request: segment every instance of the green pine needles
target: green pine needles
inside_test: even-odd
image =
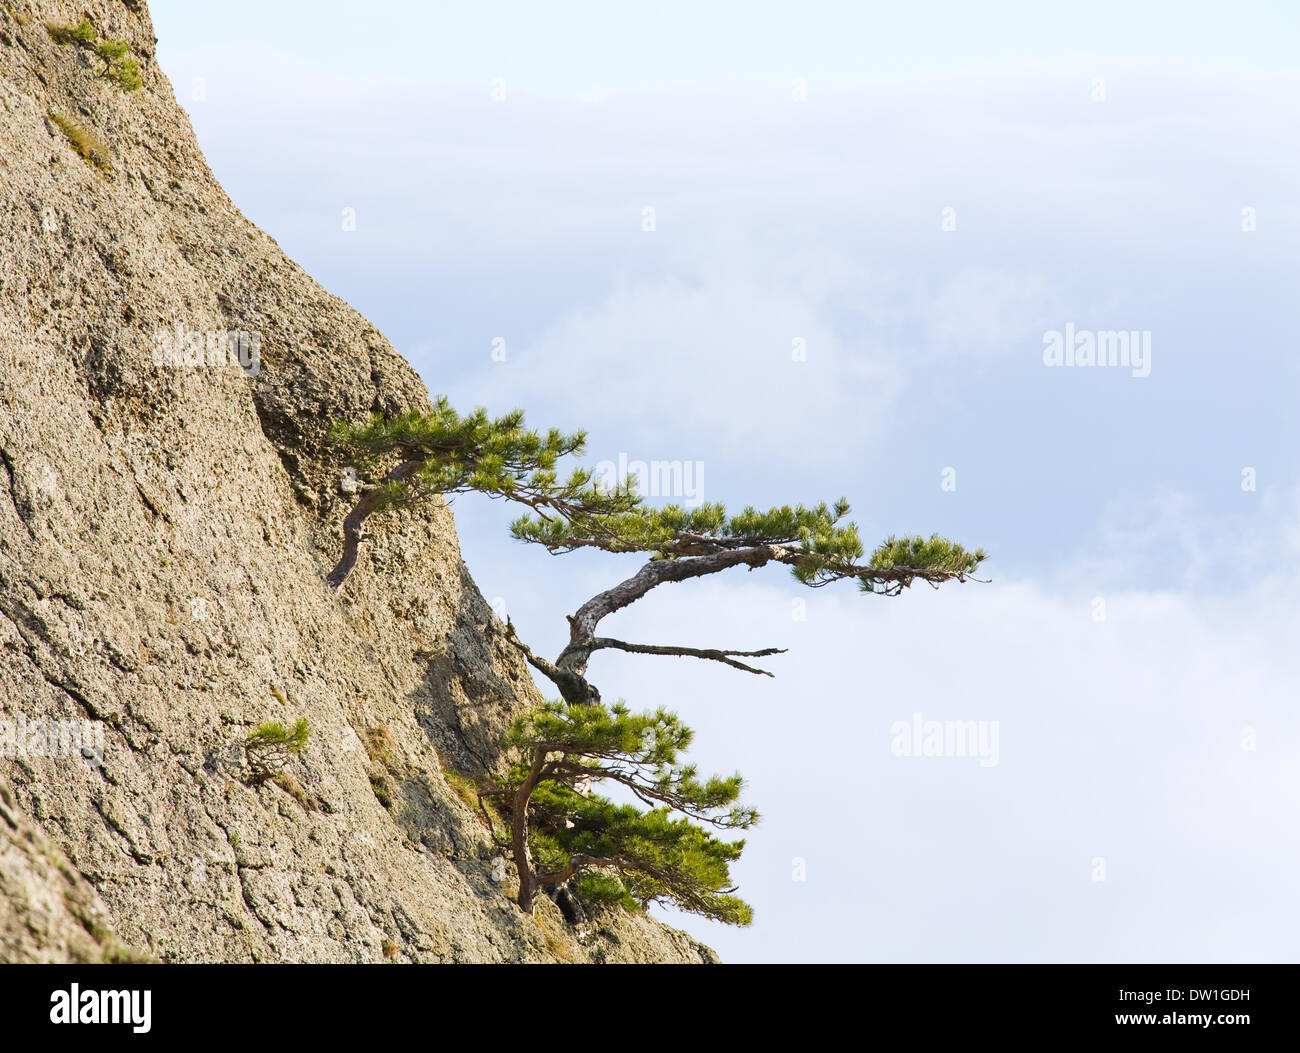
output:
[[[387,507],[407,505],[429,495],[474,491],[526,505],[547,519],[573,520],[593,532],[608,518],[636,508],[640,500],[634,491],[612,492],[598,488],[591,471],[576,468],[562,481],[556,469],[559,458],[583,452],[585,433],[569,434],[553,429],[543,434],[524,427],[522,410],[492,420],[482,408],[462,417],[440,396],[430,413],[412,411],[393,417],[374,416],[364,425],[335,424],[331,437],[362,475],[374,477],[344,525],[344,554],[329,579],[337,588],[355,565],[362,524],[368,516]],[[380,477],[383,466],[392,468]]]
[[[99,74],[127,92],[139,91],[143,84],[138,61],[130,55],[129,45],[123,40],[99,37],[98,31],[89,19],[83,17],[77,24],[46,23],[47,29],[53,39],[61,45],[74,45],[92,50],[104,65]]]
[[[514,762],[499,787],[485,792],[509,821],[510,839],[504,846],[516,861],[520,879],[518,904],[529,913],[538,892],[576,879],[579,896],[589,903],[616,903],[635,911],[660,901],[725,923],[747,925],[753,915],[749,906],[735,896],[727,865],[739,857],[745,842],[720,840],[704,828],[745,829],[758,821],[755,810],[736,804],[743,786],[740,775],[700,779],[694,766],[679,761],[693,734],[668,710],[633,715],[623,703],[571,706],[555,700],[517,720],[505,739]],[[617,804],[594,791],[601,783],[621,787],[640,804]]]
[[[430,410],[335,425],[331,439],[361,480],[359,499],[343,523],[343,552],[328,581],[340,588],[356,566],[366,518],[386,508],[408,506],[436,494],[474,491],[523,505],[526,511],[510,525],[513,537],[559,554],[587,548],[646,557],[635,574],[590,598],[569,616],[569,641],[553,662],[532,652],[507,622],[507,636],[531,665],[554,684],[562,698],[515,724],[505,743],[516,759],[509,776],[484,794],[510,823],[509,849],[520,876],[519,905],[529,912],[538,892],[575,882],[581,898],[642,908],[658,900],[729,923],[748,924],[751,909],[733,895],[727,864],[738,858],[744,842],[720,840],[705,828],[744,829],[757,821],[754,811],[737,805],[741,778],[699,780],[693,767],[678,762],[691,734],[666,710],[634,716],[621,703],[607,707],[586,674],[591,656],[603,649],[716,661],[752,674],[773,674],[744,660],[783,653],[779,648],[742,650],[631,642],[600,635],[600,622],[661,586],[739,568],[782,564],[804,585],[815,588],[852,580],[863,592],[894,597],[917,582],[938,585],[969,580],[987,556],[939,536],[890,536],[867,555],[845,498],[832,502],[728,512],[723,505],[649,507],[643,501],[632,476],[610,484],[580,466],[561,477],[559,461],[585,452],[585,434],[528,429],[520,410],[492,419],[482,408],[462,417],[441,397]],[[638,804],[616,804],[594,792],[599,783],[617,784]]]
[[[245,742],[245,752],[253,782],[261,783],[280,775],[291,759],[302,751],[310,734],[307,718],[299,718],[290,729],[278,722],[265,722],[250,733]]]
[[[51,22],[46,22],[46,27],[52,39],[61,45],[78,44],[93,44],[97,37],[97,32],[94,26],[88,19],[83,17],[77,24],[69,23],[63,24]]]

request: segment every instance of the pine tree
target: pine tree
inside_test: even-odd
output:
[[[635,643],[598,635],[600,621],[663,585],[740,568],[786,565],[799,583],[814,588],[852,579],[863,592],[894,597],[918,581],[933,585],[970,579],[986,555],[938,536],[890,536],[867,556],[846,501],[728,512],[723,505],[648,507],[631,476],[608,485],[580,466],[562,480],[556,464],[585,450],[585,434],[530,430],[520,410],[492,419],[482,408],[462,417],[441,397],[431,411],[377,416],[360,425],[336,423],[332,438],[363,480],[359,501],[344,521],[343,553],[328,581],[340,588],[355,565],[365,519],[386,507],[410,505],[431,495],[474,491],[524,505],[528,510],[510,525],[513,537],[560,554],[588,548],[647,556],[637,573],[594,596],[569,615],[570,640],[553,662],[535,654],[507,623],[508,636],[532,666],[554,683],[562,699],[516,723],[507,741],[518,759],[505,783],[491,792],[511,821],[510,849],[520,874],[519,905],[529,911],[538,890],[577,877],[586,896],[642,904],[661,899],[720,920],[745,924],[750,910],[731,894],[726,864],[738,857],[743,842],[717,841],[700,824],[742,829],[755,822],[755,812],[737,805],[740,776],[698,783],[694,769],[676,761],[691,735],[665,710],[634,716],[620,703],[607,709],[586,673],[591,656],[602,649],[713,660],[753,674],[773,675],[743,660],[783,653],[779,648],[743,650]],[[621,784],[649,809],[616,804],[591,792],[599,781]]]
[[[500,786],[482,795],[497,799],[510,824],[510,839],[507,845],[519,874],[518,905],[529,913],[538,891],[577,879],[580,898],[586,902],[614,902],[637,910],[659,901],[730,924],[747,925],[753,913],[731,888],[728,864],[739,857],[745,842],[719,840],[703,827],[744,830],[758,820],[753,809],[736,804],[743,784],[740,775],[700,779],[694,766],[678,761],[693,736],[676,715],[665,710],[633,715],[623,703],[570,705],[559,700],[517,719],[505,740],[515,761]],[[603,782],[622,787],[647,808],[615,803],[594,791]]]

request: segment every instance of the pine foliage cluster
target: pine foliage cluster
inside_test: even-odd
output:
[[[508,809],[526,808],[530,848],[540,884],[553,884],[576,876],[584,897],[642,910],[657,901],[732,924],[749,924],[751,909],[734,894],[728,866],[741,855],[744,840],[721,840],[705,827],[729,830],[748,828],[758,820],[755,810],[737,803],[744,783],[739,775],[701,778],[695,766],[679,759],[693,735],[675,714],[661,708],[649,713],[632,713],[624,703],[570,706],[557,701],[517,719],[506,738],[516,760],[502,786]],[[593,790],[596,785],[620,786],[636,803],[617,803]],[[535,782],[526,800],[518,791]]]

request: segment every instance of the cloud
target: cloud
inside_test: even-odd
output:
[[[1211,506],[1192,494],[1165,489],[1138,503],[1113,501],[1089,533],[1088,548],[1056,571],[1052,580],[1061,587],[1092,593],[1129,590],[1134,583],[1186,592],[1237,593],[1251,583],[1273,580],[1280,567],[1291,565],[1300,545],[1300,488],[1275,486],[1256,492],[1239,492],[1240,503]]]
[[[1025,355],[1025,349],[1037,346],[1044,330],[1058,324],[1061,316],[1060,296],[1043,276],[1034,273],[973,266],[950,277],[924,311],[928,335],[926,345],[935,354],[980,355]]]
[[[703,270],[693,280],[675,275],[656,280],[619,280],[606,298],[591,308],[569,311],[495,376],[489,391],[500,404],[525,401],[535,413],[568,411],[590,427],[605,425],[604,433],[649,443],[648,456],[694,457],[690,441],[768,457],[819,441],[814,431],[826,420],[852,419],[856,438],[866,439],[902,383],[895,362],[879,348],[843,337],[834,326],[832,293],[756,273],[743,263]]]

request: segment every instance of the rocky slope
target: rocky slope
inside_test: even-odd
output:
[[[0,963],[92,963],[148,960],[120,944],[112,935],[107,910],[98,894],[67,860],[26,818],[16,811],[11,795],[0,785]]]
[[[323,581],[339,554],[349,484],[322,445],[330,420],[428,404],[425,385],[375,328],[312,280],[236,210],[208,170],[184,112],[155,61],[153,28],[143,2],[15,3],[0,6],[0,784],[9,786],[0,820],[0,928],[57,927],[35,943],[0,934],[0,957],[86,958],[113,954],[94,889],[122,942],[165,961],[709,961],[709,949],[646,918],[602,913],[582,941],[548,900],[531,920],[514,909],[496,851],[467,799],[464,777],[491,765],[503,723],[540,696],[463,566],[447,508],[373,517],[357,568],[339,593]],[[250,784],[240,744],[260,722],[309,719],[310,742],[281,783]],[[123,61],[98,43],[125,40],[143,87],[126,91]],[[203,364],[167,359],[178,326],[185,342],[203,340]],[[227,354],[229,331],[247,332],[246,368]],[[92,41],[59,31],[86,16],[95,29]],[[25,811],[51,845],[17,834]],[[61,756],[54,747],[70,728],[86,734]]]

